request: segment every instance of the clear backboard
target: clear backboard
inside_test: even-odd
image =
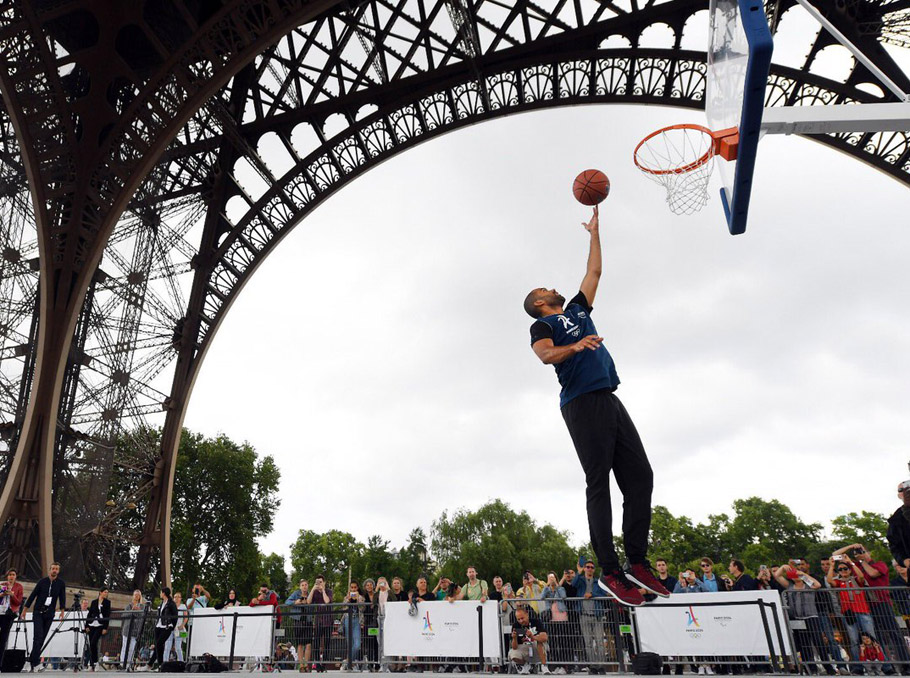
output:
[[[708,126],[713,131],[737,128],[739,136],[735,160],[716,159],[722,183],[721,198],[730,234],[740,234],[745,231],[757,150],[761,130],[762,116],[773,47],[772,37],[765,14],[762,0],[711,0],[709,9],[710,17],[706,98],[706,114]]]

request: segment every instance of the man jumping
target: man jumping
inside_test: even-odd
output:
[[[613,360],[597,331],[590,316],[602,269],[598,210],[596,206],[591,220],[583,225],[590,234],[590,246],[586,272],[577,295],[564,307],[565,298],[552,289],[540,288],[532,290],[525,299],[524,309],[535,320],[530,329],[532,349],[544,364],[553,364],[562,389],[560,395],[561,411],[586,476],[587,514],[592,545],[603,571],[598,585],[621,603],[635,606],[645,602],[639,587],[664,597],[670,595],[652,572],[647,557],[647,544],[651,518],[652,470],[633,422],[614,392],[620,383]],[[613,543],[610,486],[611,469],[624,496],[623,536],[627,562],[621,569]]]

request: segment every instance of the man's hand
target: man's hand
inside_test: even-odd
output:
[[[586,349],[595,350],[603,343],[603,337],[595,335],[588,335],[577,342],[571,345],[572,349],[575,353],[579,353]]]
[[[593,210],[593,214],[589,222],[582,222],[582,224],[586,230],[590,233],[594,233],[598,231],[599,227],[599,210],[597,205],[595,205]]]

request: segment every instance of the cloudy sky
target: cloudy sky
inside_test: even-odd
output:
[[[377,532],[401,547],[413,526],[427,527],[442,512],[499,498],[586,541],[584,478],[558,408],[558,386],[552,367],[542,365],[529,348],[528,327],[520,302],[531,287],[553,286],[569,297],[583,277],[588,241],[581,224],[590,214],[571,197],[571,180],[582,169],[596,167],[610,175],[613,191],[601,211],[604,270],[593,317],[616,361],[622,384],[618,393],[638,426],[655,471],[654,502],[697,520],[729,508],[734,499],[755,495],[784,502],[805,520],[824,522],[852,510],[893,511],[896,484],[908,476],[910,383],[910,190],[852,158],[798,137],[766,137],[760,147],[748,232],[735,238],[727,233],[714,181],[708,206],[694,217],[677,217],[668,212],[660,188],[637,172],[630,158],[636,141],[660,125],[704,119],[698,112],[648,107],[592,106],[526,114],[475,126],[429,142],[387,162],[343,189],[297,227],[247,285],[218,333],[195,389],[186,426],[209,435],[223,432],[275,457],[283,472],[276,530],[261,541],[264,549],[286,554],[299,529],[349,531],[362,540]],[[617,528],[621,511],[618,490],[614,495]]]

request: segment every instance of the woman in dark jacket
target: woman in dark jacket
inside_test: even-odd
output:
[[[242,605],[242,602],[237,598],[235,589],[230,589],[228,596],[224,601],[220,603],[215,605],[215,609],[220,610],[229,607],[234,607]]]
[[[92,601],[88,611],[85,630],[88,635],[90,650],[90,662],[91,670],[95,672],[99,653],[98,647],[101,637],[107,634],[111,611],[111,604],[108,598],[108,591],[107,587],[102,587],[96,599]]]
[[[171,597],[171,591],[169,587],[162,587],[161,592],[161,597],[162,601],[158,609],[157,620],[155,626],[155,664],[160,668],[164,661],[164,655],[165,645],[167,640],[173,631],[178,621],[178,611],[176,606]]]

